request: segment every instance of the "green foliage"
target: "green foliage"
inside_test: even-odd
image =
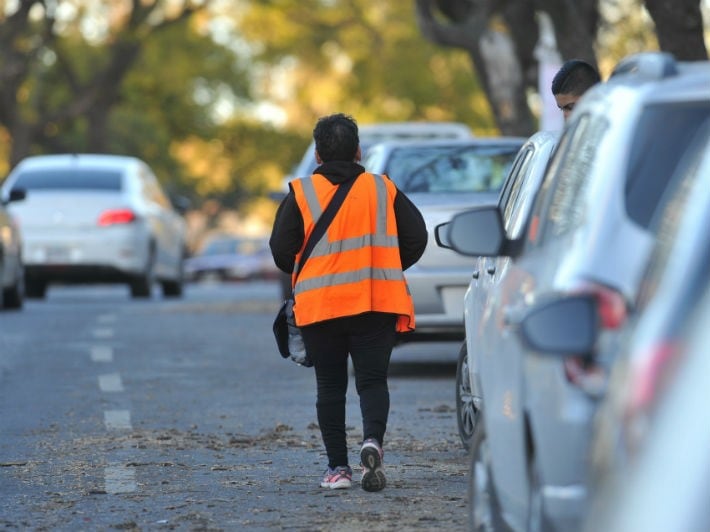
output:
[[[258,45],[257,59],[270,68],[278,67],[286,69],[289,73],[285,96],[283,83],[265,85],[264,96],[274,99],[281,99],[296,127],[308,132],[317,117],[336,111],[349,112],[362,123],[392,120],[453,120],[466,122],[474,129],[489,129],[493,122],[487,105],[481,105],[475,96],[480,90],[465,53],[432,45],[420,33],[415,20],[412,0],[394,0],[387,2],[373,2],[369,0],[332,0],[327,2],[316,0],[272,0],[252,3],[239,24],[248,40]],[[289,98],[298,103],[299,109],[289,106]]]

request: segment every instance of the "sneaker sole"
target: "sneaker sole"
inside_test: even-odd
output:
[[[336,489],[343,489],[350,488],[351,486],[351,481],[345,481],[341,480],[333,483],[326,483],[324,482],[319,485],[323,488]]]
[[[373,447],[364,447],[361,452],[361,462],[364,468],[361,484],[362,488],[366,491],[373,492],[379,491],[385,488],[386,484],[386,478],[382,466],[382,462],[378,450]]]

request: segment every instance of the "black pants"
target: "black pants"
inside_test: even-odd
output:
[[[382,446],[389,413],[389,393],[387,379],[390,358],[396,339],[396,315],[381,313],[367,313],[355,316],[335,319],[303,327],[302,332],[307,352],[314,364],[317,386],[317,416],[330,467],[349,465],[346,438],[346,395],[348,384],[348,353],[352,358],[363,424],[363,439],[375,438]]]

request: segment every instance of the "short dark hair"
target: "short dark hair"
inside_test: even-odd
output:
[[[358,127],[355,119],[348,115],[339,113],[322,117],[318,120],[314,128],[313,133],[316,149],[320,157],[323,162],[336,161],[354,161],[359,145]]]
[[[600,81],[600,76],[596,69],[591,65],[583,60],[573,59],[564,63],[553,79],[551,88],[553,95],[564,94],[568,94],[576,96],[580,96],[589,88]]]

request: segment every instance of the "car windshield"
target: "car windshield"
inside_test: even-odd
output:
[[[205,247],[202,253],[204,255],[237,254],[240,255],[253,255],[266,248],[264,241],[249,239],[221,239],[209,242]]]
[[[64,169],[56,169],[28,170],[19,174],[12,189],[37,190],[65,190],[120,191],[122,172],[114,170],[78,168]]]
[[[494,193],[499,191],[520,147],[516,145],[427,146],[418,145],[394,148],[384,171],[403,192],[457,193],[464,192],[489,192]]]

